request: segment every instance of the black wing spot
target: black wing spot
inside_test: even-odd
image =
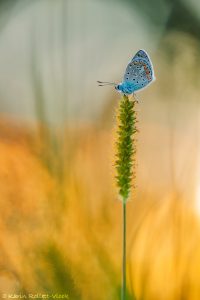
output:
[[[128,80],[128,76],[126,79]]]

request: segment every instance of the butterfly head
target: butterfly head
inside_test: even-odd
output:
[[[122,84],[121,83],[116,85],[115,84],[115,89],[120,92],[122,91]]]
[[[132,94],[134,90],[134,87],[132,83],[126,82],[122,82],[124,83],[121,83],[117,85],[115,85],[115,88],[118,92],[129,95],[130,94]]]

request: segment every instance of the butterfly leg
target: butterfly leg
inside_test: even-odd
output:
[[[139,100],[135,93],[133,93],[133,97],[136,103],[138,104],[139,102]]]
[[[138,104],[138,102],[139,104],[138,99],[134,93],[130,94],[124,94],[128,96],[129,100],[134,102]]]

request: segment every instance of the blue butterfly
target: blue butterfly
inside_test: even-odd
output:
[[[109,82],[104,82],[98,81],[100,87],[101,86],[110,85],[114,85],[116,90],[124,94],[128,95],[133,94],[136,92],[140,91],[145,88],[155,80],[154,72],[152,63],[150,58],[148,54],[143,50],[139,50],[128,64],[124,75],[123,82],[118,84]]]

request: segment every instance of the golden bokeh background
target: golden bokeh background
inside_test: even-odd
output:
[[[127,60],[139,49],[144,48],[149,52],[155,68],[156,82],[138,95],[138,129],[136,178],[134,183],[137,187],[133,190],[127,206],[127,260],[128,300],[200,300],[200,104],[199,100],[200,66],[199,26],[200,6],[198,1],[146,1],[60,0],[10,1],[0,1],[0,205],[1,209],[0,228],[0,295],[6,295],[53,294],[68,295],[70,300],[85,300],[120,299],[122,242],[122,211],[114,181],[115,117],[120,96],[110,88],[98,88],[96,80],[121,81]]]

